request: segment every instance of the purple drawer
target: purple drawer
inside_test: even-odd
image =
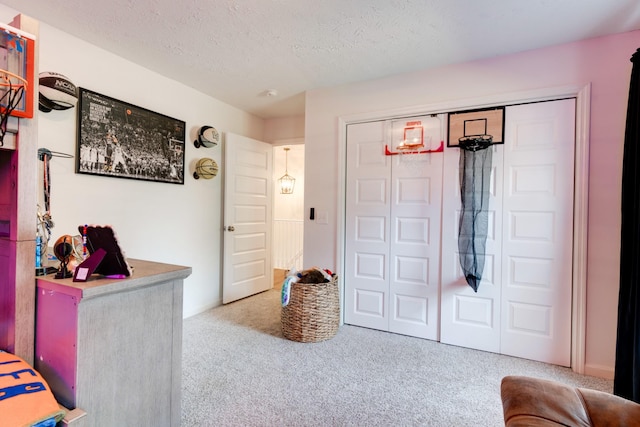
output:
[[[72,409],[76,407],[77,330],[78,306],[80,294],[75,292],[70,293],[60,291],[39,282],[37,289],[36,329],[35,344],[35,356],[34,365],[48,383],[56,399],[67,408]]]

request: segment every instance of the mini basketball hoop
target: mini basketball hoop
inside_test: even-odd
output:
[[[414,151],[406,150],[398,150],[397,153],[398,164],[403,166],[408,172],[412,173],[416,173],[429,164],[431,153],[427,151],[423,152]]]
[[[399,166],[398,173],[416,176],[426,173],[432,161],[432,153],[442,153],[444,149],[442,118],[435,115],[396,120],[391,123],[391,145],[385,145],[385,156],[394,156],[394,165]]]
[[[20,103],[28,86],[28,82],[23,78],[13,73],[6,70],[0,69],[0,146],[2,146],[4,142],[4,137],[7,130],[7,124],[8,118]]]
[[[413,144],[409,143],[405,140],[401,141],[396,147],[396,151],[392,154],[397,154],[398,164],[403,166],[409,173],[416,173],[429,165],[431,153],[440,152],[440,147],[433,149],[431,147],[431,137],[427,135],[423,143],[422,139],[419,144]]]

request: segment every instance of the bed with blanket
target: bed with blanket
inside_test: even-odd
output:
[[[0,350],[0,425],[4,427],[53,427],[64,418],[66,411],[59,406],[48,385],[39,373],[30,365],[18,356]]]

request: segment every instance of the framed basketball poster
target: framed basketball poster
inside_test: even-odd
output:
[[[185,144],[185,122],[79,87],[76,173],[179,184],[184,184]]]

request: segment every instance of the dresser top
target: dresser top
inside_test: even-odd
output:
[[[127,291],[161,284],[174,280],[183,280],[193,272],[191,267],[160,263],[135,259],[127,259],[128,264],[133,268],[133,274],[126,278],[121,279],[109,278],[98,275],[93,275],[85,282],[74,282],[72,278],[62,279],[55,279],[54,274],[36,278],[38,288],[51,290],[77,296],[80,299],[91,298],[113,293]]]

